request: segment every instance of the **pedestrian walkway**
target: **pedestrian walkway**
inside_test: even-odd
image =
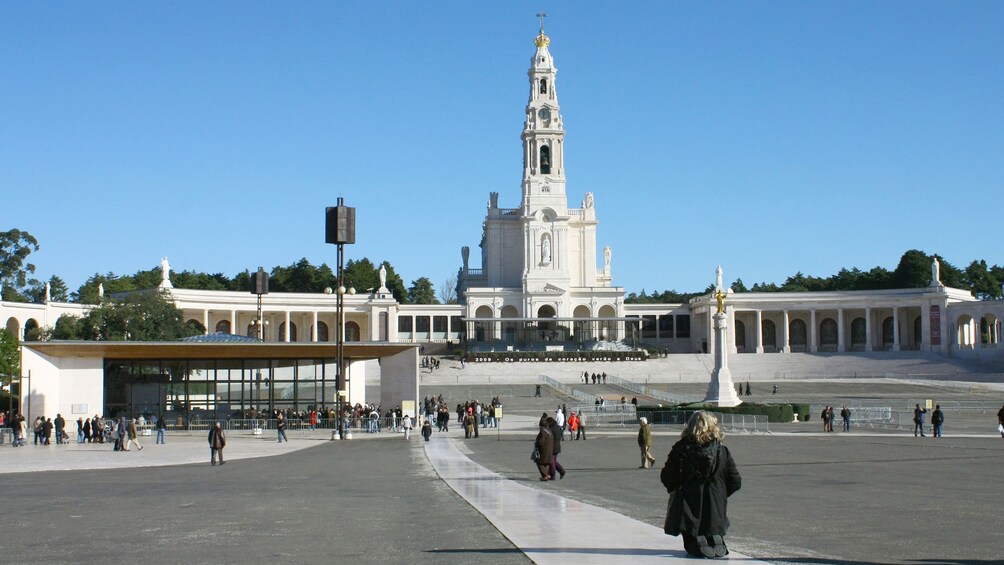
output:
[[[1,446],[3,455],[0,459],[0,474],[9,473],[64,470],[107,469],[134,467],[148,467],[200,463],[209,463],[210,453],[205,431],[194,435],[168,435],[166,444],[156,444],[153,437],[144,437],[140,440],[144,448],[140,450],[134,448],[127,452],[113,452],[111,443],[99,444],[79,444],[74,441],[64,445],[36,446],[29,442],[27,446],[15,448],[8,445]],[[227,461],[284,454],[316,445],[327,441],[326,436],[315,438],[295,438],[279,444],[273,439],[229,439],[224,452]]]
[[[615,562],[629,562],[633,564],[665,564],[679,560],[691,563],[683,547],[682,538],[667,535],[660,529],[612,511],[530,487],[503,477],[474,462],[460,452],[451,438],[437,437],[425,444],[426,454],[440,477],[455,491],[483,515],[504,535],[538,565],[563,565],[608,564]],[[766,563],[732,552],[726,560],[748,563]],[[665,505],[665,493],[659,493],[658,499]]]

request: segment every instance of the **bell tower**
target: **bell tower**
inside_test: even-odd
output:
[[[543,23],[544,13],[538,13],[541,22],[539,34],[534,41],[537,48],[528,73],[530,88],[529,98],[525,111],[525,122],[522,134],[523,156],[522,206],[524,215],[531,216],[543,208],[548,208],[563,217],[566,213],[567,203],[565,189],[564,156],[564,130],[557,97],[555,79],[557,70],[549,50],[550,38],[544,34]]]

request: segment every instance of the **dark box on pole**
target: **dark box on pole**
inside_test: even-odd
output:
[[[326,207],[326,243],[331,244],[354,244],[355,240],[355,208],[344,206]]]

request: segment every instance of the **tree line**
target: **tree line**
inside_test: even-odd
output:
[[[0,233],[0,282],[3,286],[1,300],[16,302],[43,303],[45,299],[45,284],[49,283],[51,301],[87,304],[100,304],[99,285],[107,295],[158,288],[161,282],[162,272],[160,266],[127,275],[117,275],[113,272],[93,274],[72,293],[64,281],[55,274],[47,282],[33,277],[36,267],[27,258],[39,249],[38,241],[27,232],[15,229]],[[434,304],[455,302],[455,278],[439,287],[439,295],[428,277],[418,277],[408,287],[388,260],[378,264],[365,257],[358,260],[349,259],[344,270],[344,286],[353,288],[358,292],[374,292],[380,287],[379,270],[382,265],[386,272],[386,286],[397,301],[404,304]],[[270,272],[270,292],[320,293],[337,285],[337,277],[332,268],[324,263],[315,267],[306,257],[287,266],[274,266]],[[230,278],[222,273],[206,273],[188,270],[171,273],[172,286],[183,289],[244,291],[251,292],[251,271],[245,270]]]
[[[931,255],[919,250],[909,250],[903,254],[896,268],[892,271],[879,266],[866,271],[855,268],[843,268],[835,274],[828,277],[815,277],[798,272],[786,278],[785,283],[759,282],[748,288],[739,277],[730,285],[734,292],[810,292],[869,290],[884,290],[902,288],[922,288],[930,285],[932,260],[936,257],[940,263],[940,280],[946,286],[969,290],[979,300],[999,300],[1003,298],[1004,268],[998,265],[988,266],[986,260],[974,260],[965,268],[957,267],[939,255]],[[710,285],[701,292],[683,293],[672,290],[648,293],[643,289],[640,294],[631,293],[625,298],[625,303],[683,303],[714,290],[714,285]]]

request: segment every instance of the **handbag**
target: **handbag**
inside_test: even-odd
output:
[[[1004,424],[998,424],[998,428],[997,429],[999,433],[1004,434]]]
[[[535,445],[531,453],[530,459],[535,462],[539,461],[539,460],[541,456],[539,448]]]

